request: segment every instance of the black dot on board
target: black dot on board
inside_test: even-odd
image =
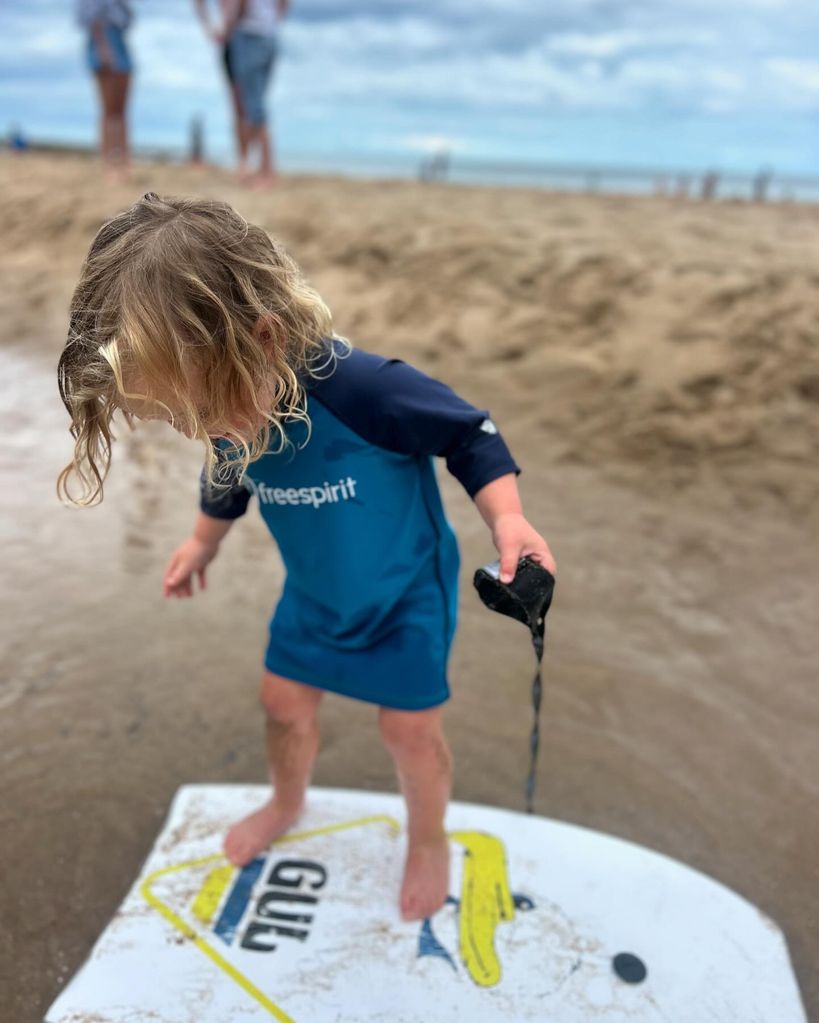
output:
[[[625,982],[631,984],[637,984],[643,982],[647,975],[647,968],[641,959],[633,954],[624,952],[614,956],[612,963],[614,971],[619,978]]]

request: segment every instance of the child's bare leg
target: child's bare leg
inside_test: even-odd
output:
[[[393,757],[408,810],[408,850],[400,898],[400,910],[405,920],[421,919],[434,913],[442,906],[447,896],[449,876],[449,849],[444,827],[444,817],[451,790],[451,756],[442,731],[442,709],[438,707],[428,710],[412,712],[381,707],[379,721],[382,736]]]
[[[271,799],[259,810],[245,818],[230,829],[224,843],[225,853],[234,864],[244,865],[265,849],[294,823],[302,809],[304,797],[318,749],[319,738],[316,714],[323,692],[266,672],[263,676],[260,696],[266,715],[266,748],[271,782],[274,790]]]

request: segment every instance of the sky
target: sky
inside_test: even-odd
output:
[[[278,145],[284,162],[306,156],[331,161],[374,156],[412,162],[443,143],[455,158],[752,171],[764,166],[780,172],[819,174],[819,5],[811,0],[345,0],[292,0],[292,12],[281,30],[281,53],[271,97]],[[95,95],[83,62],[83,38],[74,21],[72,0],[0,0],[0,133],[19,123],[31,137],[91,142],[95,134]],[[137,67],[132,104],[133,135],[138,146],[180,146],[193,115],[204,116],[209,153],[226,158],[230,148],[229,109],[214,50],[199,28],[190,0],[133,0],[136,17],[130,40]]]

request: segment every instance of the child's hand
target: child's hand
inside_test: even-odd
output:
[[[493,539],[500,556],[500,580],[506,584],[513,579],[520,559],[527,556],[541,565],[554,575],[556,574],[556,563],[547,543],[528,522],[521,513],[509,512],[498,516],[492,524]]]
[[[166,568],[163,583],[163,596],[189,597],[193,596],[193,575],[197,574],[201,590],[206,589],[206,577],[205,568],[215,556],[218,551],[218,545],[209,545],[192,536],[173,553]]]

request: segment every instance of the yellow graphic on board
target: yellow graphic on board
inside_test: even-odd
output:
[[[282,1023],[296,1023],[289,1015],[228,960],[218,947],[210,942],[210,931],[200,932],[197,923],[208,929],[238,872],[220,853],[152,871],[141,884],[140,891],[145,900],[275,1019]],[[465,849],[459,906],[458,937],[460,959],[473,982],[484,989],[500,983],[502,971],[495,945],[496,932],[500,924],[514,919],[516,905],[509,884],[504,845],[496,836],[476,831],[454,831],[447,836]],[[190,923],[153,891],[153,887],[162,877],[211,866],[189,908],[196,923]],[[375,815],[284,836],[273,847],[302,841],[314,837],[374,824],[386,824],[393,838],[401,831],[398,821],[388,815]]]
[[[207,876],[191,907],[192,914],[202,923],[206,925],[210,924],[226,890],[237,872],[237,868],[229,864],[212,868]]]
[[[515,907],[508,880],[504,847],[500,838],[481,832],[451,832],[449,837],[463,846],[465,850],[459,916],[459,950],[461,959],[472,980],[481,987],[495,986],[501,979],[501,966],[495,947],[495,934],[499,923],[514,919]]]

